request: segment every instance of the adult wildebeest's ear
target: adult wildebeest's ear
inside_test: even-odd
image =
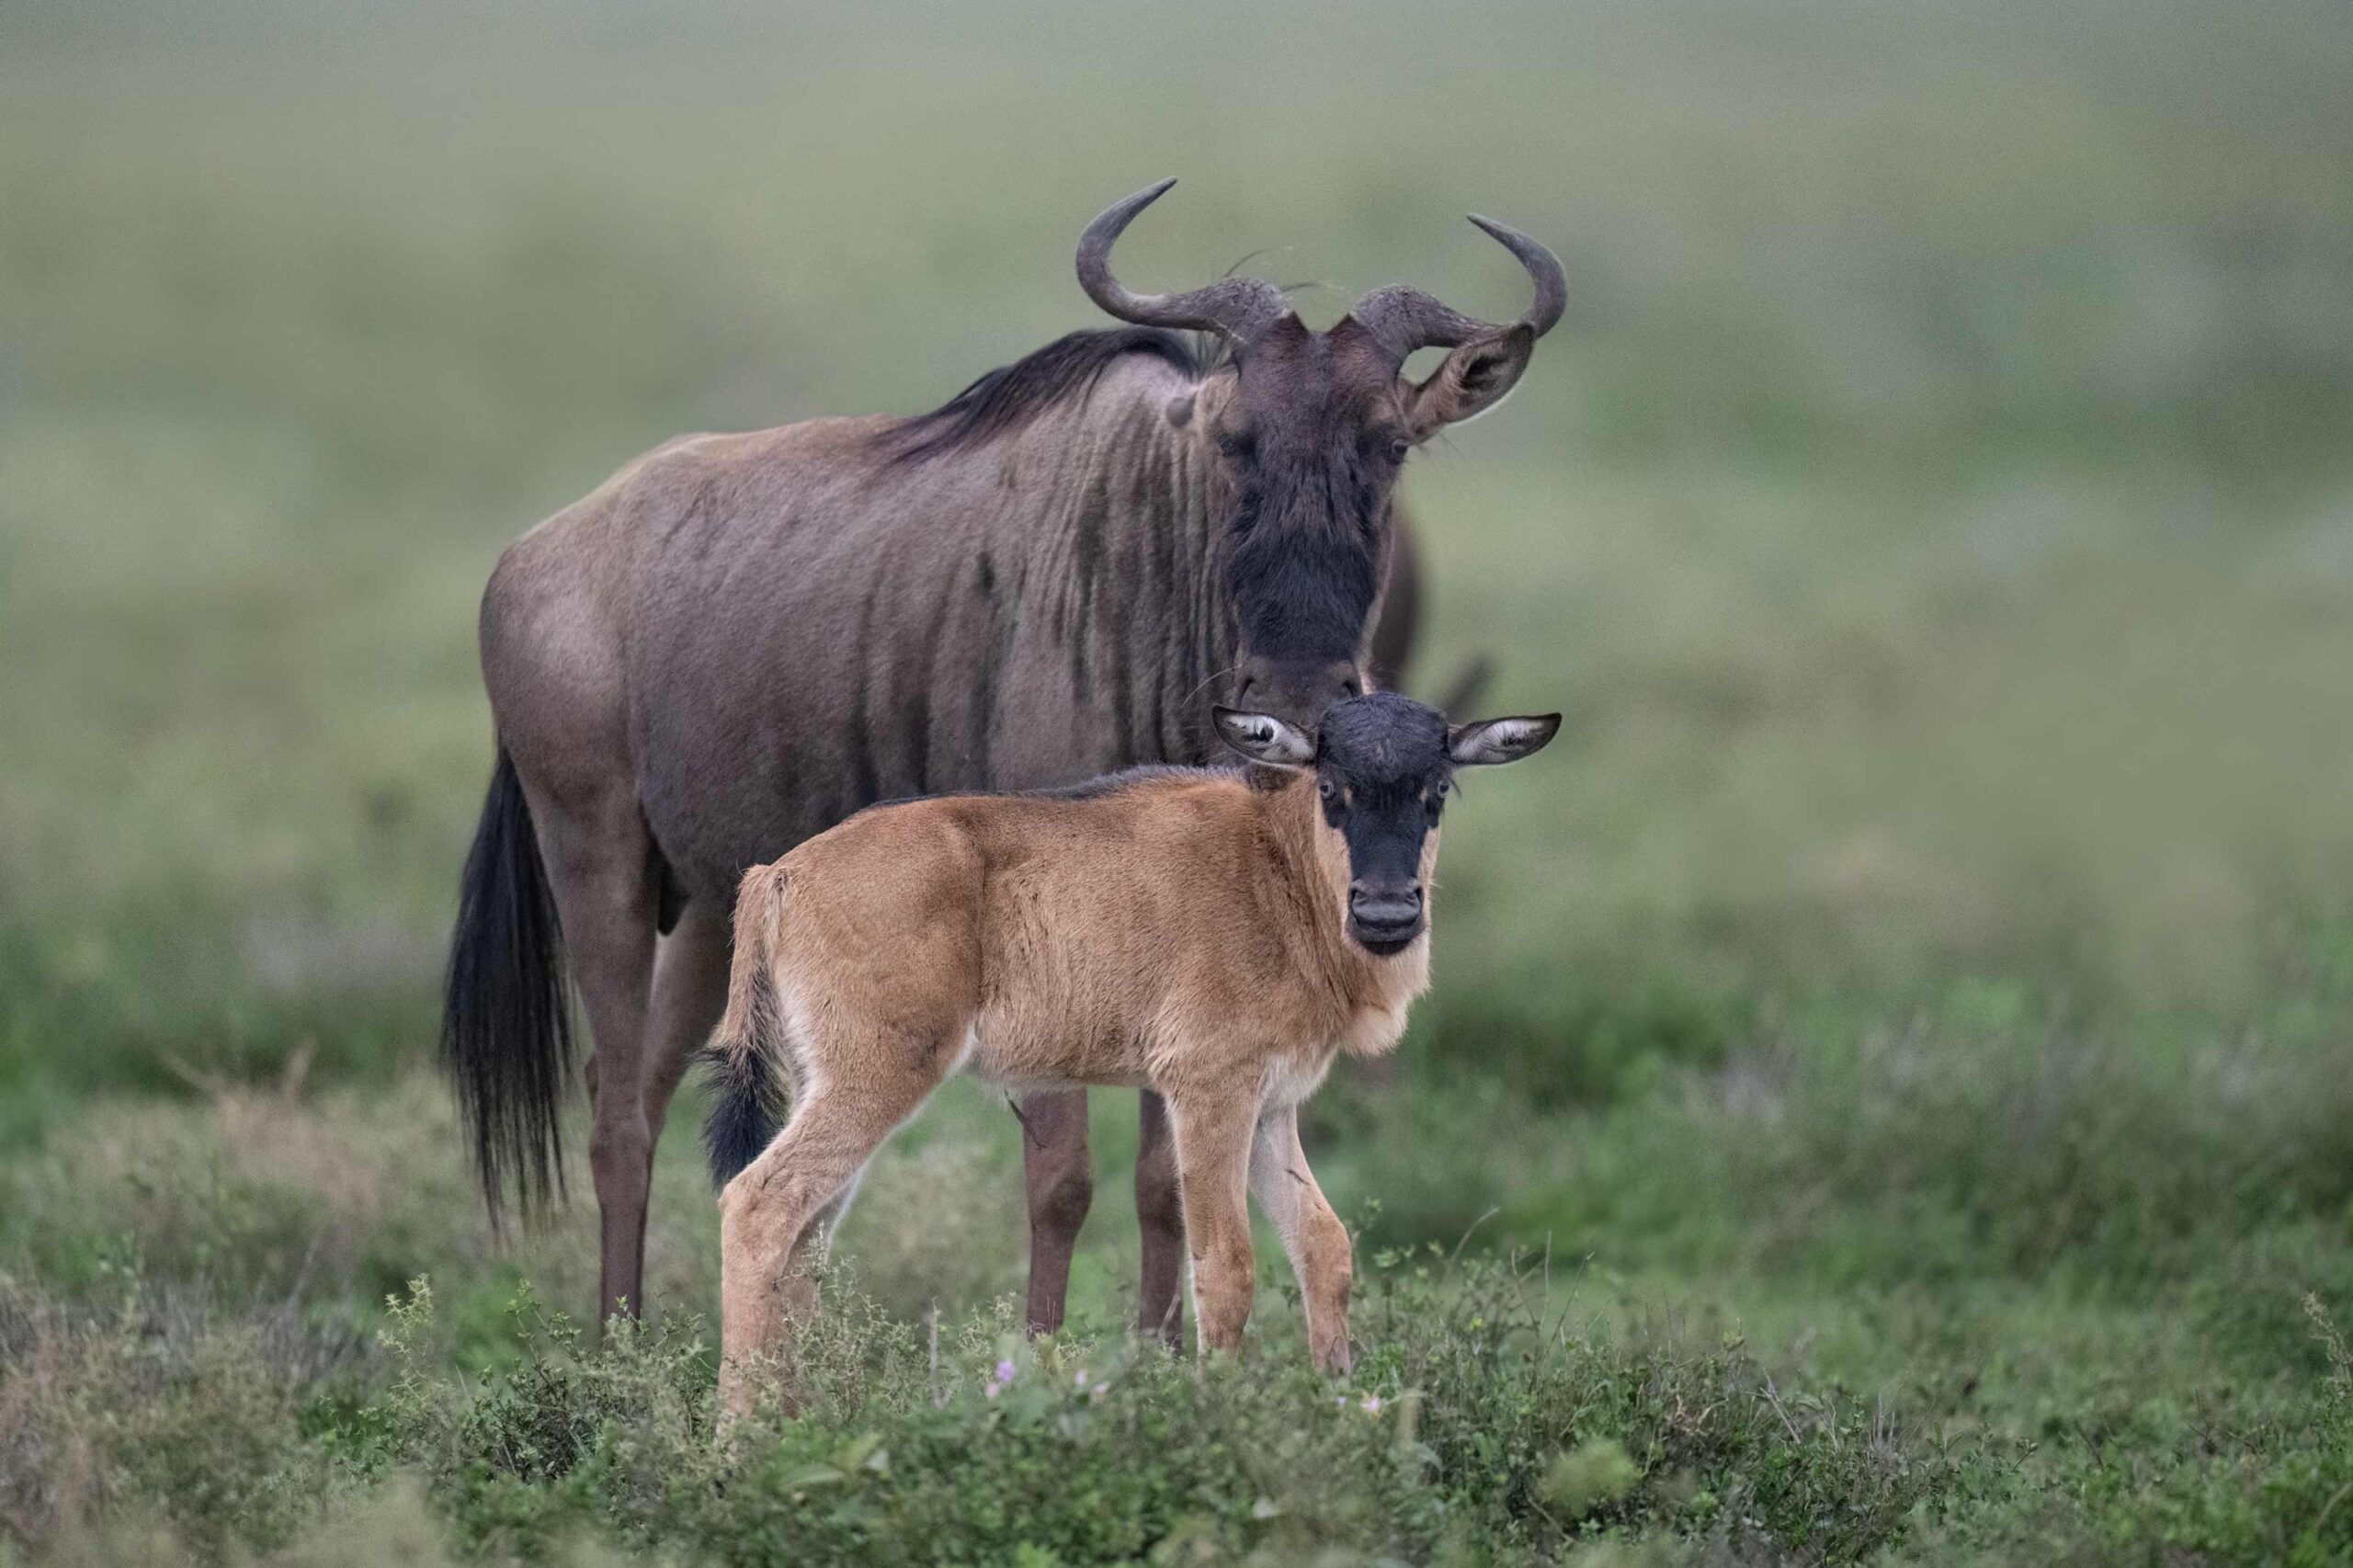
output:
[[[1315,754],[1314,741],[1294,727],[1271,715],[1240,711],[1217,705],[1212,710],[1214,722],[1224,743],[1242,755],[1265,765],[1297,768],[1311,765]]]
[[[1556,733],[1563,719],[1559,712],[1546,715],[1505,717],[1470,722],[1451,729],[1449,737],[1449,754],[1458,767],[1499,765],[1519,760],[1542,748]]]
[[[1469,420],[1494,408],[1514,388],[1529,363],[1537,333],[1523,323],[1471,339],[1451,350],[1432,374],[1412,391],[1407,413],[1415,440],[1425,439],[1449,425]]]

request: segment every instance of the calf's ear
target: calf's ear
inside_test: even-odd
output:
[[[1458,767],[1488,766],[1516,762],[1541,749],[1557,733],[1563,718],[1558,712],[1545,715],[1505,717],[1469,722],[1450,729],[1449,739],[1449,755]]]
[[[1211,711],[1220,737],[1231,748],[1252,760],[1275,767],[1303,767],[1313,763],[1316,750],[1313,741],[1298,729],[1271,715],[1241,711],[1217,705]]]

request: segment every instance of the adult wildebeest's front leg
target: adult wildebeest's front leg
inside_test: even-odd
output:
[[[1030,1235],[1028,1327],[1032,1335],[1055,1332],[1063,1321],[1070,1266],[1076,1240],[1090,1206],[1093,1182],[1085,1089],[1033,1093],[1022,1097],[1018,1110],[1023,1131],[1025,1185]]]
[[[1347,1229],[1331,1208],[1309,1167],[1299,1139],[1296,1106],[1262,1113],[1253,1137],[1249,1173],[1250,1188],[1282,1242],[1301,1287],[1313,1359],[1319,1370],[1345,1373],[1349,1369],[1348,1302],[1353,1270],[1351,1244]]]
[[[1141,1244],[1141,1273],[1138,1300],[1138,1330],[1159,1337],[1173,1349],[1182,1343],[1182,1286],[1186,1240],[1176,1149],[1165,1100],[1147,1089],[1139,1096],[1139,1154],[1133,1179]]]
[[[1031,1094],[1020,1101],[1030,1244],[1028,1328],[1034,1335],[1055,1332],[1064,1320],[1070,1266],[1079,1233],[1091,1204],[1093,1177],[1084,1089]],[[1139,1151],[1134,1181],[1142,1256],[1137,1313],[1138,1329],[1176,1346],[1182,1336],[1181,1285],[1185,1235],[1176,1150],[1164,1101],[1147,1090],[1140,1097]]]

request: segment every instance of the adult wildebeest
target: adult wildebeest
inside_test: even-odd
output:
[[[676,1085],[724,1006],[735,885],[742,873],[870,804],[901,796],[1052,785],[1137,763],[1201,761],[1213,698],[1310,724],[1331,701],[1354,694],[1392,537],[1390,496],[1414,445],[1503,398],[1563,307],[1563,269],[1536,241],[1480,219],[1534,278],[1535,303],[1518,323],[1487,324],[1407,288],[1378,290],[1325,334],[1305,328],[1271,283],[1233,277],[1175,296],[1133,295],[1108,269],[1112,243],[1166,181],[1101,213],[1081,236],[1076,265],[1086,292],[1128,327],[1073,335],[984,377],[929,415],[813,420],[765,433],[691,436],[655,449],[510,547],[486,587],[479,637],[500,753],[462,883],[441,1040],[493,1212],[510,1184],[527,1209],[548,1197],[558,1168],[557,1108],[570,1058],[563,960],[568,948],[592,1028],[590,1163],[601,1211],[601,1311],[637,1310],[653,1143]],[[1088,1193],[1083,1094],[1026,1103],[1034,1324],[1059,1320],[1070,1251]],[[1145,1230],[1142,1317],[1170,1324],[1184,1238],[1164,1118],[1148,1098],[1136,1186]],[[1418,384],[1399,376],[1405,357],[1425,345],[1452,351]],[[1205,365],[1178,332],[1213,334],[1225,357]]]
[[[1281,1236],[1301,1284],[1313,1359],[1324,1371],[1347,1371],[1350,1244],[1300,1148],[1297,1111],[1338,1056],[1376,1057],[1393,1048],[1428,977],[1429,891],[1443,802],[1455,770],[1531,756],[1558,731],[1558,713],[1449,726],[1438,711],[1391,692],[1336,703],[1311,736],[1269,715],[1215,710],[1226,742],[1266,769],[1146,767],[1045,794],[935,797],[863,812],[746,875],[737,902],[732,992],[715,1049],[720,1084],[707,1131],[722,1197],[723,1403],[736,1415],[751,1404],[753,1358],[778,1350],[816,1301],[805,1259],[828,1235],[869,1158],[960,1068],[1009,1088],[1073,1084],[1147,1086],[1164,1096],[1173,1123],[1202,1351],[1238,1347],[1255,1286],[1245,1185]]]

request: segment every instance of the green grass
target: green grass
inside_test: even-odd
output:
[[[546,1561],[2331,1562],[2353,1558],[2353,36],[2328,5],[1635,6],[899,9],[706,7],[481,19],[439,4],[335,21],[257,0],[188,12],[39,2],[0,17],[0,1562]],[[960,1085],[885,1153],[847,1229],[814,1415],[723,1453],[707,1441],[716,1219],[681,1119],[659,1163],[648,1291],[671,1324],[598,1353],[560,1317],[595,1291],[591,1205],[502,1244],[479,1219],[430,1056],[436,973],[491,745],[472,651],[475,597],[504,543],[676,431],[934,404],[981,370],[1091,318],[1068,273],[1075,230],[1105,201],[1167,172],[1186,181],[1122,248],[1142,286],[1205,276],[1261,247],[1320,321],[1370,285],[1409,280],[1500,315],[1520,285],[1458,214],[1484,210],[1554,242],[1571,271],[1571,309],[1510,405],[1417,459],[1407,484],[1436,571],[1428,672],[1495,654],[1495,706],[1566,710],[1564,743],[1470,792],[1449,819],[1434,990],[1390,1080],[1334,1083],[1307,1140],[1361,1247],[1358,1375],[1343,1389],[1306,1375],[1297,1308],[1271,1261],[1248,1356],[1202,1373],[1131,1346],[1132,1106],[1096,1096],[1098,1197],[1074,1274],[1073,1332],[1034,1350],[1000,1339],[1023,1267],[1017,1129],[988,1095]]]

